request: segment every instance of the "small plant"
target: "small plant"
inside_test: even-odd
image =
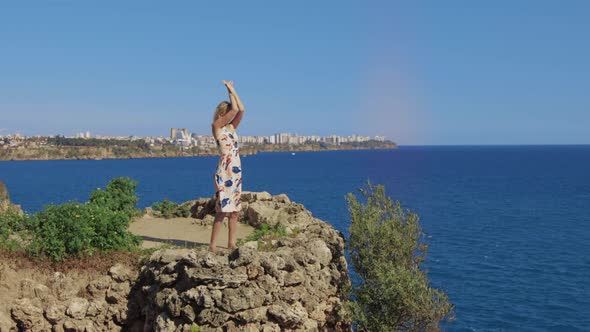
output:
[[[152,209],[156,212],[158,216],[168,219],[176,217],[182,217],[186,218],[191,216],[191,207],[189,203],[182,204],[178,204],[174,202],[165,199],[161,202],[155,203],[152,205]]]
[[[25,227],[25,220],[26,216],[19,213],[15,211],[10,210],[0,213],[0,239],[5,238],[14,233],[23,230]]]
[[[168,200],[169,199],[165,199],[161,202],[155,203],[152,205],[152,209],[161,217],[168,219],[174,217],[174,213],[177,208],[178,208],[178,204]]]
[[[287,235],[287,231],[284,225],[280,224],[277,224],[273,226],[269,226],[268,224],[261,224],[260,228],[256,229],[255,231],[244,240],[245,242],[262,240],[269,240],[276,239],[281,237],[285,237]]]
[[[184,203],[186,204],[180,204],[177,210],[177,216],[187,218],[191,216],[191,206],[192,205]]]
[[[254,241],[258,242],[258,248],[262,250],[268,250],[272,249],[272,245],[269,243],[273,240],[288,236],[287,230],[285,226],[279,223],[272,226],[265,224],[261,224],[260,227],[247,237],[243,239],[238,239],[238,246],[244,243]]]
[[[349,303],[355,326],[357,331],[437,331],[441,320],[452,320],[452,305],[444,291],[430,287],[426,272],[421,269],[427,250],[418,216],[386,196],[384,187],[368,185],[368,189],[361,189],[361,202],[352,193],[347,196],[349,214],[351,218],[350,233],[348,244],[351,261],[358,278],[356,285],[351,293],[353,301]]]
[[[26,224],[29,216],[10,209],[0,213],[0,246],[10,250],[16,250],[21,248],[23,244],[22,237],[25,236]]]

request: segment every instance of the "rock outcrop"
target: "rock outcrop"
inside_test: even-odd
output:
[[[321,222],[320,220],[313,217],[310,211],[306,210],[302,204],[291,202],[287,195],[281,194],[273,196],[267,192],[242,192],[242,209],[239,216],[239,220],[256,228],[263,224],[267,224],[273,226],[280,224],[286,227],[290,231],[294,230],[300,227],[313,223]],[[215,211],[215,203],[213,199],[202,198],[197,200],[184,203],[192,205],[191,212],[192,217],[196,219],[202,224],[212,224],[214,219]]]
[[[37,280],[25,278],[21,280],[18,291],[9,311],[11,320],[5,316],[5,312],[0,311],[0,332],[21,331],[120,331],[129,324],[128,317],[136,317],[140,315],[132,310],[136,307],[128,303],[131,286],[136,280],[137,273],[127,266],[118,264],[110,268],[108,274],[97,277],[83,284],[62,272],[56,272],[42,283]],[[4,266],[0,271],[4,274],[19,273]]]
[[[8,192],[5,185],[1,180],[0,182],[0,202],[7,201],[9,200],[9,197]]]
[[[350,283],[344,253],[344,241],[342,235],[328,224],[316,218],[300,204],[291,202],[286,195],[273,196],[265,192],[258,193],[244,192],[242,196],[243,208],[240,219],[255,227],[265,224],[272,226],[280,224],[286,229],[286,236],[267,239],[263,242],[247,242],[228,255],[220,256],[207,251],[186,249],[166,249],[155,252],[144,266],[134,289],[134,303],[138,303],[146,328],[152,327],[157,331],[190,331],[195,325],[202,331],[337,331],[351,330],[345,319],[343,307],[344,290]],[[201,199],[193,202],[192,216],[206,223],[214,215],[214,201],[207,199]]]
[[[68,281],[59,273],[45,284],[23,280],[23,290],[10,311],[13,326],[2,325],[6,317],[0,317],[0,332],[12,330],[17,326],[19,330],[44,331],[171,331],[350,331],[343,304],[350,281],[344,253],[344,240],[342,234],[326,223],[316,218],[300,204],[291,202],[287,196],[245,192],[242,197],[244,206],[241,219],[256,227],[263,225],[282,225],[283,232],[241,244],[237,250],[217,255],[202,249],[162,249],[155,252],[146,260],[138,273],[122,265],[113,266],[107,275],[98,276],[79,289],[68,287]],[[205,224],[214,212],[214,203],[207,198],[193,202],[192,215]]]
[[[14,211],[18,213],[22,213],[21,207],[18,205],[13,204],[10,202],[10,198],[8,192],[8,191],[4,183],[0,180],[0,213],[10,210]]]

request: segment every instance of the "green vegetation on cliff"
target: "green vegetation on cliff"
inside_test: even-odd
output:
[[[13,210],[8,210],[6,211],[0,211],[0,247],[11,250],[17,249],[21,247],[20,235],[25,229],[25,220],[26,216]]]
[[[68,138],[61,136],[57,136],[53,137],[47,137],[47,144],[57,146],[81,147],[85,146],[92,147],[122,147],[133,148],[141,150],[148,151],[150,148],[149,144],[143,140],[133,140],[111,139],[83,138]]]
[[[107,185],[106,190],[98,189],[93,192],[89,201],[85,203],[71,202],[59,205],[48,205],[41,211],[31,216],[29,215],[10,212],[0,214],[0,246],[11,249],[22,249],[34,256],[50,258],[56,262],[70,256],[80,256],[91,255],[97,252],[129,250],[136,249],[140,239],[126,230],[132,217],[138,213],[134,206],[138,201],[135,191],[137,183],[127,178],[115,178]]]
[[[418,216],[410,211],[401,207],[400,203],[386,196],[384,187],[369,184],[367,189],[361,189],[361,202],[352,193],[347,196],[348,205],[351,221],[348,248],[351,260],[358,277],[358,283],[352,292],[351,308],[357,331],[438,331],[440,321],[452,319],[452,305],[444,292],[431,287],[425,271],[420,268],[425,258],[427,250]]]
[[[108,183],[105,190],[97,189],[91,193],[89,203],[108,209],[115,212],[122,212],[131,218],[140,214],[140,211],[135,208],[135,207],[139,200],[136,193],[137,182],[125,177],[120,177],[112,180]]]
[[[153,203],[152,207],[154,215],[168,219],[176,217],[181,217],[188,218],[191,214],[191,205],[186,203],[180,204],[171,201],[165,198],[162,202]]]

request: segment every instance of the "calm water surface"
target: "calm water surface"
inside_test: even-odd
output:
[[[345,233],[349,222],[344,198],[346,193],[355,191],[369,180],[373,183],[386,185],[388,194],[419,214],[429,242],[428,268],[433,285],[443,288],[456,306],[457,321],[444,326],[447,331],[590,331],[590,146],[537,146],[465,147],[405,147],[395,150],[369,151],[341,151],[297,153],[263,153],[242,158],[245,190],[287,194],[294,200],[302,203],[318,217],[329,222]],[[212,195],[213,177],[217,157],[83,161],[42,161],[0,162],[0,178],[7,184],[12,200],[29,212],[36,212],[46,204],[74,200],[85,201],[93,189],[104,186],[114,176],[129,176],[139,182],[140,207],[144,207],[166,198],[177,202]]]

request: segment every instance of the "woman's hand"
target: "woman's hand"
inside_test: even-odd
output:
[[[234,82],[232,81],[228,81],[222,80],[222,82],[226,87],[229,90],[227,91],[233,92],[235,91],[234,86]]]

